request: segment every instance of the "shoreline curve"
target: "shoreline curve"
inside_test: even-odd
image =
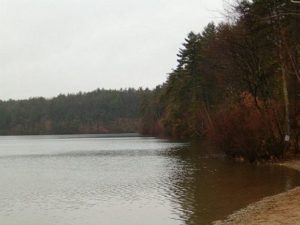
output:
[[[290,190],[273,196],[266,197],[259,201],[251,204],[246,207],[239,210],[228,216],[225,220],[221,220],[213,222],[213,225],[300,225],[300,186]],[[300,172],[300,160],[292,160],[278,164]]]

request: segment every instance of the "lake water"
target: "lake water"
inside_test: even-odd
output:
[[[7,225],[136,225],[195,225],[208,224],[212,221],[223,218],[234,211],[265,196],[275,194],[292,188],[300,184],[300,175],[295,171],[275,166],[254,166],[243,163],[234,163],[207,146],[198,144],[175,143],[160,139],[130,135],[109,136],[101,135],[66,135],[62,136],[42,136],[0,137],[0,224]]]

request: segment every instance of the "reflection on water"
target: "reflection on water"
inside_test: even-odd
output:
[[[176,169],[170,171],[170,189],[173,193],[169,195],[170,199],[176,206],[174,209],[176,214],[187,224],[208,224],[215,220],[224,218],[232,212],[260,199],[269,195],[273,195],[292,188],[300,184],[300,176],[298,172],[281,167],[268,165],[260,166],[256,166],[244,163],[237,163],[230,160],[210,149],[207,145],[196,144],[186,148],[182,148],[168,153],[176,160]]]
[[[276,194],[300,184],[300,175],[295,171],[273,166],[254,166],[232,162],[207,145],[174,143],[158,139],[133,136],[122,136],[114,137],[110,136],[92,135],[74,136],[48,136],[0,137],[0,224],[11,225],[27,224],[34,225],[62,224],[67,225],[97,224],[114,225],[174,225],[179,224],[194,225],[208,224],[212,221],[223,218],[230,213],[242,207],[267,195]]]

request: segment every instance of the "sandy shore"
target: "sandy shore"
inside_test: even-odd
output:
[[[214,225],[300,225],[300,186],[287,192],[276,195],[275,196],[267,197],[258,202],[254,203],[243,209],[229,216],[226,220],[222,221],[215,221]],[[300,160],[291,161],[279,164],[300,171]]]

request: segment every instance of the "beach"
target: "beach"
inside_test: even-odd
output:
[[[240,210],[232,214],[222,221],[217,221],[212,224],[217,225],[300,225],[300,186],[289,191],[273,196],[267,197]],[[300,172],[300,160],[293,160],[278,164],[281,166],[285,166],[289,168],[297,170]]]

